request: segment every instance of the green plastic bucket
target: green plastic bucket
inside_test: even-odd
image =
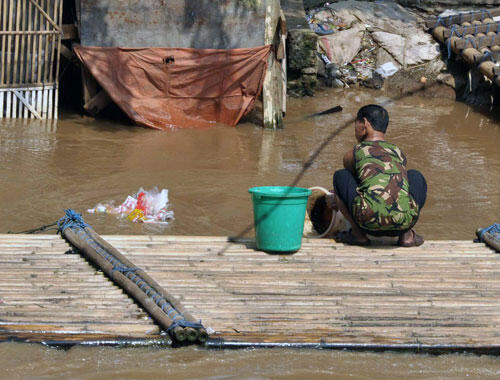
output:
[[[252,195],[257,249],[270,252],[294,252],[299,250],[301,246],[305,215],[308,198],[311,193],[309,189],[295,187],[273,186],[267,186],[263,187],[256,187],[249,189],[249,193]]]

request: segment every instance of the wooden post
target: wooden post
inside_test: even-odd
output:
[[[280,4],[278,0],[266,0],[266,7],[265,30],[265,45],[272,44],[273,48],[268,60],[268,66],[263,86],[263,113],[264,127],[274,129],[283,128],[282,95],[282,87],[283,83],[281,69],[281,64],[277,59],[276,54],[276,50],[281,41],[281,34],[278,28],[280,16]]]
[[[98,89],[97,83],[90,73],[87,68],[85,68],[82,64],[81,69],[82,78],[83,98],[83,103],[86,104],[96,95],[97,95]]]

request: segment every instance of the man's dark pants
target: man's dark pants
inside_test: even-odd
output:
[[[356,190],[358,186],[358,182],[352,173],[346,169],[342,169],[335,172],[333,179],[333,183],[336,195],[344,202],[352,217],[353,214],[353,204],[354,198],[358,195]],[[423,208],[426,201],[427,193],[427,184],[425,178],[418,170],[408,170],[409,191],[412,196],[418,205],[420,210]],[[361,229],[366,233],[376,236],[398,236],[406,231],[368,231]]]

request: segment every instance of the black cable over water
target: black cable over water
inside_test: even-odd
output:
[[[330,143],[333,140],[342,132],[355,122],[356,118],[354,116],[332,132],[327,137],[311,155],[308,160],[304,163],[300,172],[288,186],[291,188],[297,185],[321,153]],[[256,224],[265,219],[281,204],[278,201],[275,206],[268,211],[256,221],[248,226],[237,235],[229,238],[225,247],[218,252],[219,256],[223,254],[228,250],[232,244],[236,243],[252,230]],[[386,105],[390,102],[400,100],[410,96],[415,95],[427,89],[431,89],[437,85],[437,83],[429,86],[423,85],[425,84],[420,85],[418,89],[411,91],[405,92],[396,97],[390,98],[385,101],[381,102],[381,105]]]
[[[43,232],[51,230],[58,230],[57,224],[59,223],[57,222],[56,222],[36,228],[24,231],[19,232],[15,232],[9,231],[6,233],[11,234],[33,234],[41,232]]]

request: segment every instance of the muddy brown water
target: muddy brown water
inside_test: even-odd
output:
[[[360,105],[384,102],[390,113],[391,121],[387,137],[407,153],[410,168],[420,169],[427,179],[429,187],[428,201],[416,229],[428,239],[449,239],[472,240],[476,229],[500,221],[500,121],[491,113],[478,111],[466,105],[445,100],[414,97],[393,101],[379,92],[330,90],[319,92],[315,98],[290,99],[285,129],[277,132],[265,131],[248,122],[234,128],[222,126],[204,130],[187,129],[162,132],[135,127],[120,121],[96,120],[65,112],[56,124],[0,120],[0,233],[25,230],[53,222],[61,217],[65,208],[75,208],[100,234],[238,235],[252,223],[252,210],[248,187],[264,185],[290,185],[299,176],[298,186],[331,186],[333,172],[342,166],[342,156],[355,142],[352,123],[332,140],[304,174],[300,175],[305,162],[331,133],[353,118]],[[492,356],[454,355],[435,356],[386,353],[382,354],[303,350],[277,350],[214,351],[197,348],[170,349],[130,348],[125,349],[78,347],[67,351],[51,349],[40,345],[6,343],[0,345],[0,366],[7,378],[136,379],[218,379],[235,378],[258,379],[299,379],[322,378],[351,379],[419,379],[500,378],[500,359]],[[100,202],[114,201],[118,204],[141,187],[148,189],[154,186],[168,189],[175,220],[167,227],[133,224],[110,215],[91,215],[84,211]],[[344,112],[308,119],[303,116],[341,104]]]

